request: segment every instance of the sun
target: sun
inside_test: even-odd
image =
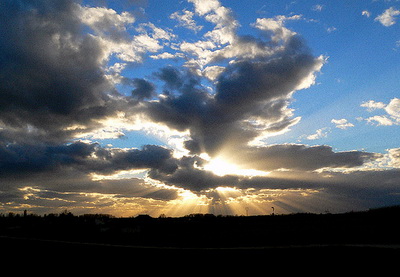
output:
[[[254,169],[243,168],[235,164],[231,163],[224,159],[220,157],[216,157],[209,160],[209,161],[204,167],[204,169],[210,171],[219,176],[231,175],[252,176],[265,176],[269,174],[271,172],[267,172]]]
[[[214,158],[208,163],[204,166],[205,171],[206,170],[211,171],[215,174],[221,176],[232,174],[236,174],[239,169],[240,168],[236,165],[229,163],[224,160],[220,158]]]

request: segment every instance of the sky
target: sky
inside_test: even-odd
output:
[[[400,97],[399,84],[400,62],[400,0],[313,1],[221,0],[138,0],[98,1],[4,0],[0,5],[0,213],[20,213],[24,210],[38,214],[59,213],[67,209],[75,214],[102,213],[125,217],[141,214],[179,216],[195,213],[212,213],[218,215],[242,215],[283,214],[300,212],[339,213],[400,204]]]

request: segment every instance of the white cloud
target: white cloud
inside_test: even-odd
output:
[[[368,10],[364,10],[363,12],[362,10],[362,15],[368,17],[368,19],[371,15],[371,14]]]
[[[378,115],[367,118],[366,120],[368,123],[372,123],[373,125],[373,121],[377,122],[377,126],[390,126],[394,124],[394,122],[386,116],[385,115],[381,116]]]
[[[389,104],[385,104],[382,102],[378,102],[371,100],[367,102],[363,102],[361,105],[362,107],[366,107],[369,112],[371,112],[375,110],[380,109],[384,110],[387,114],[388,115],[378,115],[367,118],[366,120],[368,123],[372,123],[375,121],[377,124],[377,126],[383,126],[400,125],[400,99],[398,98],[394,98],[390,100]]]
[[[225,67],[219,66],[208,66],[202,72],[205,77],[212,81],[216,80],[221,73],[225,70]]]
[[[217,44],[227,44],[231,43],[235,40],[236,36],[235,31],[239,24],[232,15],[232,11],[228,8],[222,6],[218,0],[187,0],[193,3],[195,7],[195,13],[200,16],[204,16],[204,19],[211,23],[215,24],[214,29],[208,32],[203,37],[208,38],[212,41]]]
[[[172,54],[168,52],[163,52],[163,53],[156,55],[151,55],[150,57],[154,59],[170,59],[180,57],[182,57],[182,54],[180,53]]]
[[[396,168],[400,168],[400,148],[393,148],[395,149],[390,149],[388,150],[389,160],[389,165]]]
[[[395,17],[399,15],[400,15],[400,10],[396,10],[394,7],[390,7],[390,8],[386,10],[380,15],[375,18],[375,21],[378,21],[383,25],[387,27],[394,25],[396,22],[396,21]]]
[[[193,19],[194,13],[191,11],[187,10],[183,10],[181,15],[178,11],[170,15],[170,18],[173,19],[177,20],[179,23],[178,27],[179,26],[185,27],[196,32],[201,30],[204,27],[202,26],[197,24]]]
[[[324,138],[322,137],[327,137],[327,136],[329,132],[329,128],[320,128],[322,129],[318,129],[315,134],[310,135],[305,138],[309,140],[314,140]]]
[[[395,120],[400,123],[400,99],[398,98],[393,98],[385,108],[385,111]]]
[[[140,24],[135,30],[139,33],[132,36],[127,29],[131,24],[135,22],[133,15],[128,12],[117,13],[115,10],[101,7],[83,7],[78,5],[77,14],[82,23],[90,27],[93,31],[92,37],[96,39],[100,46],[102,51],[101,62],[108,61],[111,55],[115,54],[117,58],[124,62],[142,62],[143,57],[147,52],[154,53],[160,51],[164,46],[168,42],[176,37],[173,33],[167,30],[157,27],[151,22]],[[112,79],[114,83],[121,79],[119,75],[120,72],[114,71],[114,75],[107,75]]]
[[[316,6],[315,4],[312,8],[313,11],[315,11],[319,12],[323,10],[324,9],[324,5],[318,4]]]
[[[126,29],[125,25],[133,23],[135,20],[133,16],[128,12],[123,12],[119,14],[114,10],[101,7],[80,7],[80,18],[83,23],[91,27],[96,33],[100,33],[116,31],[125,31]]]
[[[274,33],[272,40],[276,42],[281,41],[286,41],[291,37],[296,34],[295,32],[290,30],[285,27],[284,26],[285,21],[290,20],[300,20],[302,17],[302,15],[294,15],[290,17],[285,17],[287,16],[279,15],[281,16],[277,16],[274,18],[258,18],[253,26],[261,30],[266,31],[270,31]]]
[[[154,24],[150,22],[148,23],[144,23],[140,24],[138,28],[136,30],[140,32],[141,33],[148,34],[153,38],[157,40],[162,40],[169,41],[175,38],[177,36],[174,34],[169,30],[165,30],[154,25]]]
[[[195,6],[196,7],[196,11],[199,15],[203,15],[212,11],[213,10],[214,10],[221,6],[218,0],[188,0],[188,2],[192,2]]]
[[[369,112],[371,112],[377,109],[382,109],[386,107],[386,105],[382,102],[377,102],[373,100],[369,100],[371,101],[364,102],[359,106],[364,107],[366,107]]]
[[[337,28],[333,26],[331,27],[329,27],[325,30],[329,33],[331,33],[337,30]]]
[[[146,51],[153,52],[157,52],[157,51],[162,49],[162,46],[160,45],[158,40],[152,37],[147,34],[142,34],[134,37],[133,42],[133,46],[141,52],[148,52]]]
[[[355,127],[353,126],[355,125],[347,121],[347,119],[332,119],[331,122],[336,125],[336,128],[339,128],[344,130],[351,127]]]

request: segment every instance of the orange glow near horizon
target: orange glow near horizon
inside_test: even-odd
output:
[[[88,213],[104,213],[119,217],[130,217],[142,214],[147,214],[153,217],[157,217],[163,214],[168,217],[180,217],[195,213],[203,214],[249,216],[258,215],[283,214],[302,212],[314,212],[319,213],[327,211],[334,212],[344,212],[348,207],[338,199],[330,197],[324,190],[308,189],[255,189],[251,188],[245,189],[226,186],[222,186],[195,193],[187,189],[169,187],[177,190],[177,198],[171,200],[153,199],[146,197],[146,192],[142,195],[124,197],[118,194],[100,193],[66,192],[61,193],[56,197],[56,192],[43,190],[39,187],[25,187],[20,189],[25,199],[25,203],[16,207],[11,211],[18,212],[22,209],[27,209],[33,212],[47,209],[55,213],[68,209],[74,214],[78,215]],[[47,206],[42,206],[38,203],[46,203]],[[149,191],[154,193],[154,189]],[[75,204],[73,209],[71,204]]]

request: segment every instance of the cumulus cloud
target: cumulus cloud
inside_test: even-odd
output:
[[[31,7],[21,2],[11,2],[0,9],[3,20],[0,27],[4,37],[0,43],[2,61],[3,65],[0,70],[1,81],[0,88],[1,92],[0,109],[0,137],[10,139],[11,141],[36,138],[42,140],[60,141],[72,137],[77,133],[99,127],[98,120],[110,116],[114,116],[118,110],[123,108],[126,102],[115,90],[103,71],[104,59],[107,51],[96,37],[81,32],[82,23],[80,16],[83,8],[72,1],[38,1]],[[109,25],[114,26],[110,19]]]
[[[383,102],[377,102],[373,100],[368,101],[361,104],[362,107],[366,107],[369,112],[372,112],[376,110],[383,110],[388,114],[384,115],[377,115],[369,117],[365,119],[369,124],[375,122],[379,126],[385,126],[400,125],[400,99],[396,98],[392,98],[388,104],[384,104]]]
[[[37,144],[33,145],[12,145],[2,144],[0,148],[2,159],[0,163],[0,175],[24,175],[34,173],[52,172],[70,168],[85,173],[91,173],[112,174],[121,170],[140,169],[150,169],[154,168],[163,172],[171,172],[177,169],[176,161],[172,156],[172,151],[159,146],[147,145],[140,149],[118,149],[102,148],[96,143],[75,142],[70,144],[54,145]]]
[[[279,16],[274,17],[276,18],[258,18],[254,26],[259,29],[264,31],[268,31],[272,33],[273,34],[272,39],[274,42],[285,41],[289,38],[296,34],[296,33],[288,29],[284,26],[284,23],[289,20],[299,20],[303,17],[300,15],[295,15],[288,17],[281,15]]]
[[[363,12],[362,10],[362,15],[365,16],[369,18],[371,16],[371,12],[367,11],[369,10],[364,10]]]
[[[179,26],[185,27],[192,30],[196,32],[201,30],[204,27],[197,24],[193,19],[194,13],[191,11],[187,10],[183,10],[181,14],[177,11],[170,15],[170,18],[173,19],[177,20],[179,23],[178,27]]]
[[[135,88],[136,89],[132,90],[132,96],[137,99],[139,100],[148,99],[152,98],[155,94],[155,88],[153,84],[148,81],[143,79],[136,78],[132,80],[133,86],[134,84]]]
[[[381,14],[375,18],[375,21],[378,21],[383,25],[387,27],[394,25],[396,22],[396,16],[400,15],[400,10],[396,10],[394,7],[390,7],[390,8],[386,10]]]
[[[332,119],[331,122],[336,125],[336,128],[343,129],[343,130],[347,129],[351,127],[354,127],[354,124],[350,123],[347,119]]]
[[[116,173],[138,169],[155,170],[162,173],[173,173],[177,168],[178,160],[172,157],[172,151],[163,147],[150,145],[145,146],[141,149],[104,148],[95,143],[74,142],[70,144],[54,145],[38,144],[28,145],[0,143],[0,154],[2,158],[0,162],[0,201],[7,204],[4,208],[10,205],[10,209],[18,209],[19,205],[38,211],[42,209],[45,213],[50,211],[57,212],[58,207],[81,207],[83,212],[87,212],[92,209],[101,210],[103,205],[106,210],[120,207],[112,213],[117,214],[122,212],[124,206],[129,205],[131,214],[135,208],[130,204],[143,202],[147,199],[165,201],[171,200],[178,197],[178,190],[171,188],[158,186],[141,178],[131,177],[123,178],[115,177]]]
[[[383,116],[375,115],[377,116],[373,116],[366,119],[367,122],[373,124],[374,124],[374,121],[377,126],[390,126],[394,125],[394,123],[391,119],[384,115]]]
[[[83,23],[91,27],[96,33],[101,34],[106,34],[110,35],[114,39],[118,39],[126,34],[126,25],[132,23],[136,20],[131,13],[127,12],[123,12],[119,15],[115,10],[102,7],[79,7],[80,17]]]
[[[327,128],[323,128],[316,130],[316,132],[317,133],[313,134],[306,136],[306,139],[311,140],[315,140],[320,139],[324,137],[327,137],[328,133]]]
[[[388,150],[389,158],[390,160],[389,165],[396,168],[400,168],[400,148],[393,148],[395,149],[390,149]]]
[[[368,101],[364,102],[359,106],[367,108],[368,111],[370,112],[377,109],[381,109],[385,108],[386,105],[382,102],[377,102],[373,100]]]
[[[398,122],[400,122],[400,99],[398,98],[393,98],[385,108],[385,110],[392,118]]]
[[[292,110],[288,107],[292,95],[294,91],[306,88],[313,84],[316,72],[320,70],[324,62],[323,57],[314,57],[308,53],[308,49],[300,38],[295,36],[287,41],[284,48],[279,47],[272,56],[268,50],[265,55],[240,60],[227,65],[225,69],[217,68],[221,72],[217,78],[213,95],[201,85],[197,76],[189,71],[183,71],[170,67],[162,69],[156,75],[165,82],[168,93],[161,94],[157,101],[146,102],[144,110],[152,121],[165,124],[172,128],[182,131],[189,130],[192,140],[186,144],[192,151],[202,149],[202,151],[211,153],[217,151],[225,144],[239,145],[248,143],[261,135],[279,132],[298,122],[299,118],[292,118]]]

